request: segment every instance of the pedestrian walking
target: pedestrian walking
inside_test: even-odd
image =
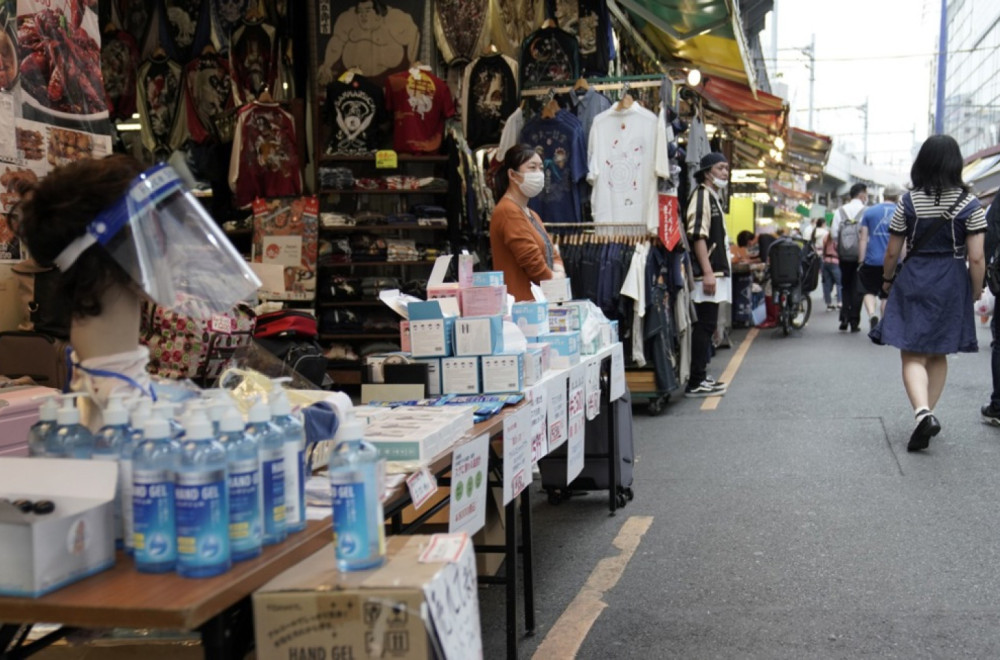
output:
[[[840,208],[835,216],[831,230],[836,242],[841,274],[842,292],[839,329],[844,332],[850,327],[851,332],[858,332],[860,328],[860,316],[861,298],[857,276],[858,267],[861,259],[859,250],[860,240],[860,222],[867,203],[867,186],[863,183],[856,183],[850,187],[850,200]]]
[[[894,212],[890,224],[890,237],[884,260],[881,296],[888,298],[883,319],[869,334],[874,342],[900,348],[903,384],[914,411],[915,425],[907,446],[908,451],[918,451],[928,447],[931,438],[940,432],[941,426],[934,412],[947,378],[947,355],[958,352],[977,352],[973,305],[982,292],[985,268],[983,247],[986,224],[984,211],[962,180],[963,159],[957,142],[948,135],[935,135],[924,141],[911,169],[911,190],[903,195]],[[901,269],[897,269],[904,241],[908,252]]]
[[[869,329],[874,328],[884,309],[884,300],[878,307],[877,313],[878,294],[882,284],[884,258],[889,239],[889,225],[900,195],[905,192],[900,186],[888,185],[883,192],[883,202],[867,209],[862,218],[860,229],[860,253],[863,259],[858,271],[859,282],[863,296],[863,305],[869,316]]]
[[[822,270],[823,291],[824,299],[828,311],[838,309],[843,296],[841,274],[836,246],[832,233],[828,231],[823,239],[822,252],[823,263]],[[833,301],[833,295],[834,287],[836,287],[836,305]]]
[[[981,407],[981,414],[984,421],[995,426],[1000,426],[1000,328],[998,322],[998,310],[994,309],[991,321],[992,340],[991,345],[991,358],[992,390],[989,403]],[[986,214],[987,231],[984,242],[984,254],[989,262],[997,258],[996,252],[1000,244],[1000,204],[995,197]]]

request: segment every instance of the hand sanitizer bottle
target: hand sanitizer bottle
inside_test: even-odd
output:
[[[46,447],[48,457],[67,458],[78,458],[89,459],[93,448],[93,436],[89,430],[80,423],[80,411],[75,405],[75,399],[87,395],[82,393],[71,393],[62,395],[62,405],[57,413],[55,431],[48,436],[49,441]]]
[[[263,534],[261,515],[260,486],[261,481],[259,448],[256,436],[245,432],[242,417],[237,409],[230,405],[226,409],[220,422],[220,440],[227,452],[229,487],[229,535],[232,561],[243,561],[261,555]]]
[[[270,423],[270,410],[268,404],[258,400],[250,409],[246,432],[255,437],[258,443],[261,468],[261,512],[263,523],[263,545],[278,544],[286,538],[284,498],[284,451],[282,434]]]
[[[55,430],[58,408],[58,404],[55,396],[47,396],[39,408],[39,419],[30,427],[28,435],[29,457],[46,457],[46,439],[49,433]]]
[[[152,413],[152,400],[144,397],[136,403],[131,412],[129,428],[121,450],[119,468],[119,484],[121,492],[122,502],[123,541],[126,554],[133,556],[134,526],[133,491],[134,487],[133,474],[133,456],[135,448],[143,439],[143,430],[146,422]]]
[[[302,531],[306,528],[305,507],[305,479],[304,472],[305,432],[302,422],[292,414],[291,406],[286,393],[278,382],[271,391],[271,421],[281,434],[283,439],[285,506],[285,525],[288,533]]]
[[[366,570],[381,565],[385,558],[384,516],[378,481],[378,450],[372,445],[364,441],[362,424],[350,413],[340,428],[340,434],[343,440],[337,444],[328,461],[332,495],[334,542],[338,571]]]
[[[119,462],[119,473],[121,469],[122,450],[128,439],[129,428],[128,423],[128,412],[122,404],[122,394],[113,394],[108,397],[108,405],[103,413],[104,425],[94,436],[92,459],[97,460],[103,460]],[[122,501],[122,484],[120,478],[116,486],[114,505],[114,515],[115,541],[117,549],[124,549],[124,531]]]
[[[146,422],[142,440],[136,445],[133,456],[133,493],[134,555],[136,567],[140,572],[159,573],[173,571],[177,561],[175,503],[175,483],[178,458],[177,443],[171,439],[171,429],[166,419],[153,413]]]
[[[211,423],[203,410],[195,408],[189,412],[185,426],[186,433],[181,444],[175,491],[177,535],[177,572],[181,577],[200,578],[222,574],[231,568],[229,533],[229,505],[226,449],[213,435]]]

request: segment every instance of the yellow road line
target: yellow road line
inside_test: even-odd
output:
[[[723,373],[718,379],[728,385],[731,385],[737,371],[741,365],[750,346],[760,331],[755,327],[749,330],[746,337],[738,349],[732,357]],[[723,398],[722,396],[716,396],[712,397],[707,397],[702,404],[700,409],[704,411],[716,409]]]
[[[616,585],[644,535],[653,522],[653,516],[630,516],[623,525],[612,544],[622,552],[616,556],[606,557],[598,562],[585,584],[545,637],[533,656],[535,660],[558,660],[574,658],[587,635],[600,614],[608,605],[602,601],[603,594]]]

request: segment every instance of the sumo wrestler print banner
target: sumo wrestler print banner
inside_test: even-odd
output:
[[[10,225],[8,216],[27,186],[36,182],[55,167],[81,158],[105,156],[111,151],[110,128],[105,92],[101,75],[100,42],[96,0],[6,0],[0,26],[0,259],[21,259],[23,255]]]
[[[422,31],[426,0],[318,0],[314,5],[314,18],[316,45],[315,52],[318,60],[315,64],[320,96],[324,95],[326,86],[348,69],[355,68],[375,84],[382,85],[387,76],[407,69],[413,62],[418,61],[422,38],[433,38]]]

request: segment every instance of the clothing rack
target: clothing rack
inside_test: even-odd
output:
[[[631,89],[655,87],[660,87],[663,82],[662,75],[655,80],[650,80],[641,76],[636,76],[640,80],[611,79],[617,82],[598,82],[590,85],[590,88],[598,91],[609,90],[619,90],[624,88]],[[549,85],[544,87],[534,87],[522,90],[521,97],[532,96],[543,96],[550,93],[561,94],[565,94],[573,91],[573,86],[553,86]]]

